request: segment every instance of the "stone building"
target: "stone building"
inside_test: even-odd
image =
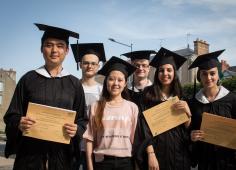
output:
[[[205,41],[197,39],[193,42],[194,44],[194,48],[193,50],[189,48],[189,46],[186,47],[188,48],[182,49],[175,51],[176,53],[181,55],[187,58],[187,60],[180,69],[179,71],[179,75],[182,86],[183,85],[191,83],[195,82],[194,81],[195,76],[196,72],[196,68],[194,69],[188,70],[188,68],[193,61],[195,60],[198,55],[200,55],[204,54],[209,53],[209,44]]]
[[[195,49],[191,49],[188,44],[187,48],[181,49],[174,51],[174,52],[187,58],[187,60],[179,70],[178,72],[181,84],[184,85],[193,83],[196,73],[197,69],[196,68],[189,70],[188,69],[188,68],[193,61],[195,60],[198,55],[209,53],[209,47],[210,45],[205,41],[197,38],[194,42],[193,40],[194,48]],[[153,82],[154,75],[155,71],[155,68],[151,68],[149,77],[152,82]],[[103,76],[97,76],[97,82],[98,80],[101,84],[103,81]],[[229,72],[228,70],[227,74]],[[152,57],[151,58],[152,60]],[[131,82],[131,79],[130,80]]]
[[[5,125],[3,121],[3,117],[8,108],[9,105],[13,94],[16,86],[16,73],[13,69],[7,70],[3,70],[5,69],[0,68],[0,132],[3,132],[5,128]]]
[[[187,60],[179,70],[178,72],[181,84],[183,85],[187,84],[192,83],[194,82],[195,72],[196,74],[196,69],[194,69],[188,70],[189,65],[195,60],[198,55],[200,55],[204,54],[209,53],[209,44],[205,41],[197,39],[193,42],[194,44],[194,49],[191,49],[188,44],[187,48],[181,49],[174,51],[175,52],[178,54],[183,56],[187,58]],[[153,82],[154,72],[155,74],[155,69],[152,68],[150,75],[150,78]]]

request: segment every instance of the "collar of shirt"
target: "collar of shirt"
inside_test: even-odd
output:
[[[173,98],[173,95],[168,96],[170,97],[164,96],[161,97],[161,101],[167,101]]]
[[[204,104],[210,103],[205,95],[204,96],[203,89],[200,89],[200,90],[195,96],[196,99],[200,102]],[[220,99],[226,96],[229,92],[229,90],[228,90],[222,86],[220,86],[219,92],[214,100],[215,101]]]
[[[134,88],[133,90],[132,84],[132,82],[128,84],[128,89],[132,90],[135,92],[140,92],[140,90],[144,90],[138,87],[139,86],[134,86]],[[148,78],[148,82],[146,86],[145,87],[153,85],[152,84],[152,83]]]
[[[46,67],[42,66],[37,69],[35,71],[39,74],[47,78],[53,78],[48,72],[45,68]],[[58,77],[60,77],[58,78],[70,75],[65,69],[61,69],[63,70],[57,75],[55,76]]]

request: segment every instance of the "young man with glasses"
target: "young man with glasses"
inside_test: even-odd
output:
[[[135,51],[123,54],[121,54],[131,59],[131,63],[135,66],[137,67],[137,68],[133,75],[133,81],[128,86],[129,89],[135,92],[140,92],[147,86],[153,85],[152,84],[152,83],[148,77],[149,75],[150,69],[149,62],[151,54],[155,54],[155,51],[151,50],[144,50],[140,51]]]
[[[104,47],[102,43],[81,43],[79,44],[71,44],[72,49],[76,62],[80,64],[79,65],[82,71],[82,77],[81,82],[84,90],[86,103],[87,109],[94,102],[98,100],[102,91],[102,85],[98,83],[95,79],[95,77],[99,68],[99,63],[100,61],[104,62],[106,61]],[[82,139],[81,146],[81,160],[78,165],[75,165],[79,168],[77,168],[78,170],[82,164],[83,170],[87,169],[85,150],[85,144],[83,140]]]
[[[133,74],[133,79],[129,85],[128,83],[129,92],[131,101],[138,105],[139,109],[139,111],[143,110],[142,105],[143,107],[143,99],[142,101],[143,92],[144,88],[152,85],[152,83],[148,77],[149,77],[150,67],[149,62],[150,64],[150,57],[151,55],[156,53],[155,51],[151,50],[144,50],[140,51],[135,51],[123,54],[122,55],[127,57],[131,59],[131,63],[138,68],[136,70]],[[137,130],[135,133],[134,145],[133,148],[137,148],[137,145],[141,144],[138,138],[137,137],[139,132]],[[135,169],[138,169],[137,164],[136,162],[135,165]],[[142,123],[138,120],[137,126],[140,126],[139,123]],[[143,114],[140,111],[139,116]],[[133,155],[136,154],[134,149]]]

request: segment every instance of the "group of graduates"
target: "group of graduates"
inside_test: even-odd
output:
[[[45,62],[43,66],[28,72],[19,80],[9,107],[4,117],[7,139],[5,151],[5,157],[16,154],[13,170],[79,170],[82,164],[83,170],[189,170],[197,165],[199,170],[236,170],[236,151],[200,141],[204,136],[204,131],[200,130],[203,111],[228,118],[236,119],[236,95],[219,84],[219,68],[220,64],[217,58],[223,51],[222,50],[198,56],[190,66],[189,69],[197,67],[197,79],[201,84],[202,88],[196,93],[192,99],[185,99],[177,72],[184,63],[186,58],[162,47],[158,52],[148,50],[128,52],[122,55],[130,59],[131,63],[114,56],[107,61],[106,60],[104,47],[102,43],[82,43],[70,44],[78,66],[82,71],[82,76],[80,80],[66,71],[62,64],[69,51],[69,37],[79,38],[79,34],[65,29],[41,24],[34,24],[44,33],[41,39],[41,49]],[[77,111],[74,123],[67,123],[63,126],[64,132],[71,138],[70,145],[23,136],[37,121],[26,115],[29,102]],[[143,115],[143,111],[175,97],[181,99],[170,107],[178,112],[184,112],[189,117],[188,121],[154,137],[153,136]],[[151,66],[156,68],[153,83],[148,78]],[[96,74],[104,75],[103,85],[99,84],[95,79]],[[100,62],[105,63],[99,71]],[[132,81],[127,80],[133,74]],[[154,57],[150,62],[150,56]]]

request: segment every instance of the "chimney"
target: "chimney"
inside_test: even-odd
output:
[[[15,71],[11,68],[8,72],[7,70],[8,74],[12,80],[16,81],[16,71]]]
[[[196,55],[200,55],[204,54],[209,53],[209,45],[206,41],[200,40],[197,38],[194,42],[194,52]]]

